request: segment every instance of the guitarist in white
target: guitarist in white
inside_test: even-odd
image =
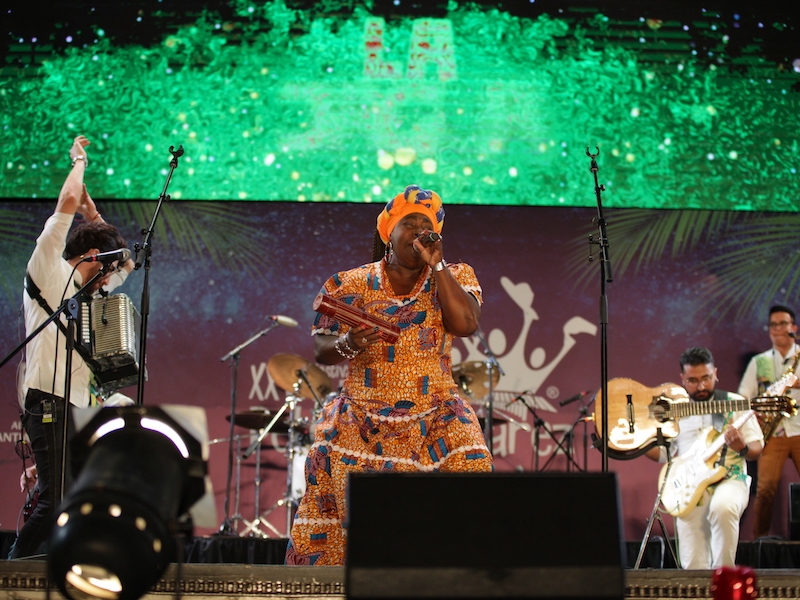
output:
[[[693,415],[680,419],[680,433],[671,441],[670,450],[672,464],[662,470],[662,479],[666,479],[661,500],[664,510],[676,516],[676,528],[681,566],[686,569],[712,569],[734,565],[739,538],[740,520],[749,500],[750,477],[746,474],[746,460],[757,459],[763,448],[763,435],[751,410],[709,415]],[[717,373],[711,352],[705,348],[689,348],[681,355],[680,362],[682,384],[693,402],[741,399],[738,395],[716,389]],[[666,447],[655,447],[646,453],[649,458],[663,462],[667,461]]]
[[[766,446],[758,463],[756,497],[754,503],[754,539],[769,535],[773,512],[773,505],[786,459],[790,457],[800,475],[800,416],[782,418],[775,434],[765,441]],[[768,324],[772,348],[753,357],[749,363],[742,378],[738,392],[749,399],[761,395],[788,370],[793,368],[800,346],[794,341],[798,330],[793,309],[776,304],[770,308]],[[784,392],[800,402],[800,384],[796,381]]]

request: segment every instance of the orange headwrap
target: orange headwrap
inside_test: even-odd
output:
[[[420,213],[428,216],[433,224],[433,231],[441,235],[445,213],[440,196],[435,191],[422,189],[416,185],[408,185],[403,192],[397,195],[387,203],[384,209],[377,218],[377,229],[384,244],[388,244],[392,230],[403,217],[413,213]]]

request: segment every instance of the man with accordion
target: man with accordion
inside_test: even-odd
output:
[[[125,240],[114,226],[106,224],[84,186],[84,173],[88,165],[87,147],[90,141],[83,136],[76,136],[70,149],[71,169],[61,189],[54,214],[48,218],[28,262],[23,295],[25,325],[28,336],[35,331],[70,298],[90,282],[84,293],[90,297],[101,289],[110,290],[123,283],[134,266]],[[64,413],[68,402],[78,407],[87,407],[90,403],[93,374],[82,353],[73,349],[69,378],[67,374],[66,318],[62,313],[30,341],[26,349],[25,371],[20,392],[23,425],[34,453],[36,468],[22,475],[24,484],[29,476],[37,477],[38,501],[35,509],[21,530],[9,558],[19,558],[45,552],[52,512],[59,503],[64,479],[61,469]],[[76,214],[83,218],[72,228]]]

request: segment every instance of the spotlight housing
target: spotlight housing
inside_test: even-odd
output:
[[[57,510],[47,559],[49,576],[64,595],[75,600],[136,600],[150,589],[177,555],[176,532],[192,528],[187,512],[205,493],[207,481],[207,449],[188,430],[198,430],[198,416],[191,411],[200,411],[204,429],[205,413],[192,407],[158,407],[126,406],[72,411],[79,431],[70,442],[71,467],[75,483]],[[185,427],[177,420],[188,414],[190,418]]]

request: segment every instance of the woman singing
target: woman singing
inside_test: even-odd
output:
[[[326,281],[321,292],[401,327],[400,337],[392,345],[384,342],[377,327],[365,324],[350,327],[329,316],[318,315],[314,327],[316,361],[330,365],[349,359],[348,375],[341,393],[326,405],[315,430],[315,439],[306,463],[306,490],[293,524],[286,559],[287,564],[340,565],[345,561],[346,484],[349,472],[375,471],[398,472],[492,471],[492,457],[485,444],[476,414],[459,396],[451,371],[451,347],[454,336],[470,336],[477,330],[483,293],[472,268],[464,263],[448,264],[444,261],[441,234],[445,215],[438,193],[410,185],[388,203],[378,217],[372,263],[338,273]],[[396,515],[392,518],[413,518],[413,515]]]

